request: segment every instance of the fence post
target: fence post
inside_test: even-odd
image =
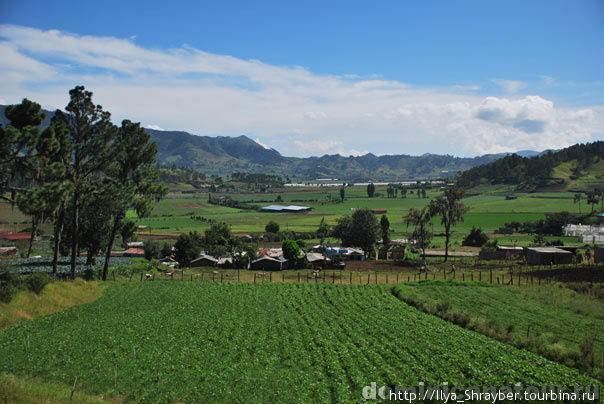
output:
[[[240,269],[238,269],[237,274],[237,279],[239,283],[240,281]]]
[[[493,283],[492,270],[491,268],[490,273],[490,283],[492,284]]]
[[[482,271],[479,271],[479,281],[481,281],[481,277]]]
[[[410,276],[408,276],[408,283],[410,280]]]
[[[300,283],[300,271],[298,271],[297,275],[298,279],[298,283]]]
[[[350,271],[350,284],[352,284],[352,271]]]
[[[333,272],[332,275],[332,284],[335,284],[335,272]]]
[[[269,278],[270,276],[269,281],[270,282],[272,283],[272,270],[269,274]]]
[[[220,276],[220,281],[222,284],[223,280],[223,274],[221,271]]]
[[[340,270],[340,285],[342,282],[342,270]]]
[[[462,281],[465,282],[465,274],[466,273],[462,272]]]
[[[474,280],[473,275],[473,271],[471,271],[471,281],[473,281]]]
[[[202,271],[202,275],[201,279],[202,283],[204,280],[204,276],[205,272]]]
[[[388,274],[386,274],[386,284],[388,284],[389,283],[388,278]]]
[[[285,282],[284,275],[284,271],[282,271],[282,282],[284,283]]]
[[[367,284],[371,283],[370,282],[370,273],[368,273],[368,277]]]
[[[141,272],[141,276],[140,279],[142,282],[143,278],[143,272]]]
[[[398,285],[399,281],[399,272],[397,272],[396,277],[396,282]]]
[[[256,275],[257,275],[255,271],[254,273],[254,283],[256,283]]]

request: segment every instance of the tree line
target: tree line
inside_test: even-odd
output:
[[[57,275],[58,257],[62,253],[71,255],[70,272],[72,279],[76,274],[76,258],[85,250],[90,264],[100,252],[105,251],[103,279],[107,278],[111,252],[117,234],[130,235],[135,231],[134,223],[126,219],[126,212],[132,208],[139,217],[148,216],[153,204],[167,193],[166,188],[160,185],[156,161],[157,147],[139,124],[124,119],[119,127],[111,122],[109,112],[93,102],[93,94],[82,86],[78,86],[69,91],[70,100],[64,111],[57,110],[48,127],[40,132],[39,125],[45,120],[45,114],[38,103],[25,99],[19,104],[7,107],[5,113],[10,123],[5,127],[0,127],[0,198],[16,205],[32,218],[32,239],[41,223],[50,221],[54,228],[53,251],[53,275]]]
[[[476,186],[482,183],[495,184],[504,184],[517,185],[523,188],[531,188],[548,185],[550,181],[554,167],[561,163],[576,160],[577,165],[573,170],[572,179],[581,175],[582,171],[599,161],[604,155],[604,141],[598,141],[593,143],[579,144],[554,152],[550,151],[541,155],[529,158],[521,157],[515,154],[509,155],[488,164],[475,167],[458,174],[455,182],[460,186],[466,188]]]

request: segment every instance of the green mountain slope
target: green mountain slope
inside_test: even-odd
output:
[[[519,189],[530,190],[538,189],[564,190],[572,188],[585,188],[604,187],[604,141],[599,141],[591,143],[574,145],[554,152],[548,152],[535,157],[527,158],[514,155],[506,156],[498,160],[485,165],[476,167],[459,174],[456,179],[459,185],[466,187],[475,187],[481,185],[496,185],[500,184],[513,185]]]

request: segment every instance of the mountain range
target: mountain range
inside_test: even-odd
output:
[[[377,156],[371,153],[361,156],[327,155],[303,158],[282,156],[277,150],[266,148],[244,135],[238,137],[218,136],[199,136],[181,131],[165,131],[146,129],[158,147],[158,163],[166,165],[172,165],[193,168],[205,174],[222,175],[238,172],[276,174],[295,180],[310,180],[318,178],[336,178],[349,181],[387,181],[452,177],[458,172],[492,162],[511,153],[491,154],[470,158],[463,158],[446,155],[425,154],[421,156],[399,155],[389,155]],[[6,106],[0,106],[0,121],[4,126],[9,123],[4,113]],[[531,157],[541,153],[533,151],[522,151],[517,154],[523,157]],[[45,111],[48,116],[41,127],[47,126],[55,112]]]

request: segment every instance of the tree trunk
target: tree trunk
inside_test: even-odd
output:
[[[58,259],[61,240],[63,226],[64,214],[64,206],[65,205],[61,204],[57,221],[55,228],[54,241],[53,267],[53,276],[56,280],[58,269]]]
[[[29,244],[27,254],[27,256],[25,257],[29,258],[31,254],[33,243],[36,233],[38,222],[38,220],[35,215],[32,218],[32,228],[30,236]]]
[[[115,238],[119,225],[121,218],[116,215],[114,218],[114,222],[110,236],[106,252],[102,278],[104,281],[107,280],[108,270],[112,248]]]
[[[79,205],[78,207],[79,199],[79,192],[77,184],[74,193],[74,210],[72,220],[73,229],[71,251],[71,277],[74,281],[76,274],[76,260],[79,253]]]
[[[445,238],[446,236],[445,245],[445,260],[443,261],[447,262],[448,258],[448,253],[450,237],[450,224],[447,224],[445,227],[446,231]]]

